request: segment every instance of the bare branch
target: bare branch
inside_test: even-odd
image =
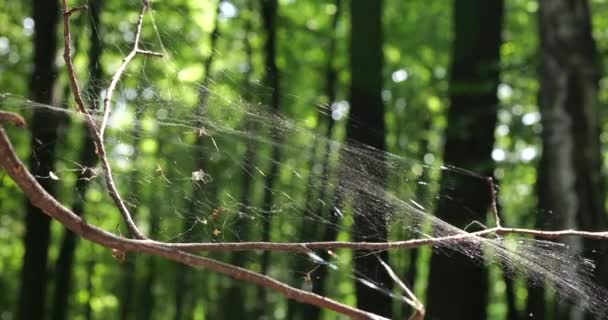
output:
[[[138,49],[141,36],[144,15],[149,6],[145,2],[139,13],[138,20],[136,26],[136,30],[133,48],[129,54],[124,59],[112,78],[110,84],[107,89],[103,102],[103,113],[104,111],[102,122],[100,129],[100,135],[103,141],[104,134],[111,111],[111,100],[116,87],[120,79],[124,73],[129,63],[134,59],[137,54],[140,54],[158,57],[162,57],[162,54],[150,51]]]
[[[141,239],[146,239],[145,235],[139,230],[118,191],[114,182],[112,170],[106,155],[105,147],[103,143],[103,133],[101,129],[97,127],[95,121],[89,112],[82,96],[82,92],[74,69],[71,54],[71,45],[70,18],[71,14],[79,10],[86,8],[86,6],[80,6],[70,9],[67,7],[67,0],[62,0],[63,9],[64,25],[64,52],[63,57],[65,61],[70,85],[78,111],[84,114],[86,122],[96,148],[96,152],[102,164],[105,179],[109,194],[115,203],[120,212],[131,235],[136,238]]]
[[[425,310],[424,306],[417,298],[411,290],[407,286],[397,275],[389,265],[380,258],[381,257],[376,256],[378,260],[381,265],[386,271],[391,278],[399,287],[405,294],[403,300],[412,307],[415,309],[409,320],[422,320],[425,314]]]
[[[491,200],[491,210],[493,214],[495,221],[495,223],[497,227],[501,227],[501,221],[497,207],[497,190],[492,177],[487,177],[487,182],[488,182]]]
[[[137,54],[145,55],[150,56],[161,58],[163,57],[163,54],[161,53],[156,52],[152,51],[146,50],[137,49]]]
[[[20,127],[25,127],[26,123],[23,117],[15,113],[2,111],[0,109],[0,124],[4,122],[9,122],[14,124],[15,126]]]
[[[184,251],[160,245],[156,242],[147,240],[133,240],[116,236],[88,223],[60,203],[48,193],[44,189],[36,180],[17,157],[4,129],[0,126],[0,166],[6,170],[9,175],[26,195],[33,205],[41,209],[46,214],[62,223],[66,228],[86,239],[108,248],[128,252],[146,253],[194,267],[203,267],[218,272],[236,279],[252,283],[279,292],[287,298],[319,307],[329,309],[354,319],[386,319],[316,294],[298,289],[265,275],[212,259],[191,254]]]
[[[294,288],[267,276],[245,269],[211,259],[194,255],[187,252],[202,251],[220,251],[261,250],[306,253],[313,249],[335,249],[340,248],[374,250],[384,250],[400,248],[413,248],[427,245],[442,244],[450,242],[459,242],[491,235],[504,235],[513,234],[528,235],[548,239],[576,236],[594,239],[608,239],[608,232],[595,232],[572,230],[544,231],[531,229],[496,227],[470,233],[463,231],[459,234],[443,237],[379,243],[353,242],[318,242],[296,243],[246,242],[238,243],[167,243],[150,240],[134,240],[118,237],[94,226],[90,225],[62,205],[42,188],[17,157],[3,129],[0,126],[0,166],[4,168],[33,204],[50,216],[62,223],[65,227],[84,238],[109,248],[124,251],[147,253],[196,267],[204,267],[237,279],[253,283],[279,292],[290,299],[330,309],[353,318],[362,319],[378,319],[382,318],[312,293]],[[417,311],[410,319],[422,319],[424,308],[418,304]],[[6,116],[9,121],[14,121],[16,115]],[[410,296],[409,301],[416,305],[416,300]],[[11,113],[0,112],[0,117]]]
[[[318,242],[233,242],[209,243],[205,242],[201,243],[164,243],[158,242],[158,244],[173,248],[185,250],[192,252],[213,251],[217,252],[228,251],[239,251],[262,250],[277,252],[306,253],[312,250],[343,249],[362,250],[368,250],[373,251],[397,249],[410,249],[424,246],[441,245],[448,243],[455,243],[491,235],[506,235],[511,234],[532,236],[544,239],[555,239],[574,236],[599,240],[608,240],[608,232],[596,232],[573,230],[567,230],[547,231],[519,228],[494,227],[470,233],[463,231],[457,234],[441,237],[432,237],[421,239],[416,239],[399,241],[377,242],[322,241]]]
[[[87,5],[79,5],[81,6],[76,6],[66,11],[64,11],[64,17],[68,17],[72,15],[72,14],[77,12],[80,11],[88,9]]]

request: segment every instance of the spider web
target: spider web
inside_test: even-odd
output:
[[[386,241],[447,237],[466,233],[434,216],[435,205],[439,199],[455,202],[464,214],[476,215],[462,200],[438,194],[438,178],[445,173],[486,181],[463,168],[427,164],[422,161],[342,140],[348,117],[348,101],[338,101],[331,104],[318,104],[295,94],[282,95],[283,115],[273,114],[263,102],[271,91],[257,79],[262,76],[253,72],[250,79],[243,79],[253,66],[245,65],[242,51],[220,47],[216,53],[229,65],[241,65],[240,70],[215,71],[208,86],[202,85],[200,64],[180,65],[181,47],[194,41],[200,30],[181,25],[176,29],[152,21],[145,29],[143,47],[159,49],[166,56],[161,60],[139,57],[130,65],[116,92],[105,143],[118,187],[135,219],[145,232],[161,242],[228,242],[261,241],[266,226],[270,226],[269,240],[279,242],[325,242],[328,231],[337,240],[352,240],[351,231],[355,214],[370,222],[369,237]],[[495,264],[514,277],[524,277],[534,283],[551,285],[560,296],[575,301],[601,318],[606,318],[607,292],[592,282],[593,262],[580,257],[562,243],[520,238],[494,236],[490,237],[467,237],[435,243],[434,248],[446,252],[457,251],[480,263]],[[3,109],[28,115],[37,108],[70,119],[62,137],[66,139],[59,156],[56,170],[38,178],[57,180],[62,190],[74,190],[77,179],[86,179],[91,184],[84,199],[87,204],[86,221],[116,231],[120,215],[107,195],[100,165],[88,167],[81,164],[80,155],[84,118],[73,109],[41,104],[5,91],[0,95]],[[356,254],[349,250],[311,251],[307,254],[272,253],[273,263],[267,271],[268,275],[309,291],[320,280],[313,277],[321,265],[329,270],[327,282],[335,283],[348,277],[403,303],[405,293],[367,278],[355,266]],[[108,55],[124,56],[129,49],[129,42],[117,38],[132,39],[129,29],[121,24],[117,30],[97,31],[97,36],[115,46]],[[404,277],[403,250],[394,250],[385,267]],[[280,152],[276,182],[270,190],[265,183],[270,173],[273,146]],[[259,269],[261,253],[255,252],[245,255],[242,265],[254,269]],[[370,212],[353,210],[352,201],[363,194],[369,203]],[[335,134],[328,136],[322,132],[329,118],[335,121]],[[330,297],[345,297],[343,289],[327,291]],[[229,253],[208,253],[226,261],[232,259]],[[104,95],[103,91],[88,97],[89,101],[100,101]],[[272,194],[272,203],[266,209],[263,201],[267,193]],[[75,196],[65,191],[63,199],[68,203]],[[110,72],[116,68],[117,59],[108,64]],[[374,226],[388,226],[388,235]],[[101,124],[101,113],[96,111],[93,117]],[[203,106],[200,99],[203,94],[208,97]],[[223,36],[219,42],[232,42]],[[379,218],[375,212],[382,212],[386,215]]]

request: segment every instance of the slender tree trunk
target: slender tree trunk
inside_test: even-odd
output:
[[[262,0],[262,16],[263,24],[266,36],[265,47],[265,66],[266,70],[265,79],[265,83],[272,91],[270,101],[270,110],[273,114],[277,114],[279,110],[280,98],[279,75],[276,58],[277,54],[276,43],[278,0]],[[271,126],[270,133],[272,142],[270,167],[266,175],[264,182],[264,191],[262,207],[262,211],[264,214],[262,228],[262,241],[271,241],[271,235],[272,217],[270,214],[274,201],[274,189],[279,172],[280,150],[280,134],[275,126]],[[267,292],[260,287],[258,296],[260,299],[258,314],[257,318],[268,313],[268,305]],[[268,274],[270,259],[270,251],[264,251],[262,255],[261,264],[261,274]]]
[[[317,185],[313,182],[308,184],[306,199],[306,212],[312,216],[322,216],[326,208],[319,202],[313,200],[312,194],[317,193],[320,199],[325,198],[329,181],[330,169],[330,161],[331,147],[330,140],[332,136],[335,123],[329,110],[330,113],[318,112],[318,123],[325,125],[326,130],[324,135],[325,141],[322,155],[321,164],[322,168],[320,176],[313,175],[313,166],[316,162],[316,151],[311,155],[312,159],[309,172],[310,177],[321,180],[318,190],[312,186]],[[325,69],[325,86],[324,90],[330,107],[335,102],[337,94],[338,80],[334,61],[335,57],[337,37],[337,28],[342,10],[342,0],[335,0],[336,10],[332,18],[329,42],[327,54],[327,61]],[[322,312],[319,308],[309,305],[299,304],[290,299],[288,307],[288,319],[298,319],[315,320],[320,318]],[[319,266],[311,275],[313,292],[321,296],[325,295],[326,289],[325,287],[328,271],[326,266]],[[307,272],[316,267],[313,263],[301,263],[296,267],[296,271]],[[335,240],[335,236],[327,235],[326,230],[319,230],[322,237],[331,237],[331,239],[321,239],[324,241],[330,241]],[[316,226],[312,225],[303,225],[303,229],[315,230]],[[300,240],[305,241],[315,240],[303,235]],[[323,146],[323,144],[319,144],[316,135],[313,144]],[[325,228],[333,228],[333,224]]]
[[[417,115],[423,119],[422,131],[425,135],[419,140],[418,153],[418,158],[422,160],[429,151],[429,139],[430,141],[429,133],[432,129],[431,116],[426,110],[424,114]],[[416,279],[418,275],[418,267],[417,265],[420,248],[411,248],[408,253],[408,266],[405,274],[406,284],[412,288],[415,284]],[[419,201],[427,197],[429,191],[426,185],[419,184],[416,189],[415,197]],[[427,181],[429,178],[429,173],[427,168],[423,166],[422,172],[418,178],[418,181]],[[402,310],[404,315],[412,314],[415,310],[407,304],[403,304]],[[410,236],[416,236],[414,235],[410,234]]]
[[[383,83],[382,77],[383,63],[382,1],[351,0],[351,9],[350,69],[351,73],[350,96],[350,117],[347,127],[347,140],[371,146],[379,150],[385,150],[384,132],[385,134],[384,111],[381,95]],[[362,167],[363,173],[373,186],[369,187],[364,184],[353,186],[353,209],[354,213],[353,234],[354,241],[380,242],[386,241],[388,234],[388,214],[385,207],[378,204],[377,198],[383,196],[381,189],[385,187],[386,169],[381,158],[378,163],[370,163],[356,154],[350,154],[349,158]],[[365,251],[356,251],[354,260],[356,269],[362,276],[387,288],[392,287],[392,282],[378,261],[378,257],[388,264],[388,255],[386,251],[375,254]],[[357,307],[387,317],[391,317],[392,301],[388,296],[358,281],[355,283]],[[350,165],[346,161],[343,165]]]
[[[71,290],[73,269],[74,265],[74,256],[77,244],[77,238],[73,232],[66,230],[62,241],[58,258],[56,264],[55,288],[52,319],[57,320],[62,320],[67,319],[68,299]],[[101,0],[94,0],[89,3],[90,21],[89,32],[90,30],[89,67],[90,80],[88,86],[89,97],[97,97],[100,92],[100,84],[101,76],[103,72],[101,67],[100,60],[102,49],[101,41],[96,35],[96,31],[100,26],[100,20]],[[73,206],[73,211],[81,216],[84,212],[86,193],[89,185],[89,181],[93,173],[92,169],[95,165],[97,161],[97,156],[95,152],[95,148],[87,126],[83,125],[82,130],[83,134],[83,138],[79,163],[84,168],[80,173],[79,179],[76,183],[76,195]],[[94,98],[91,101],[91,106],[96,106],[98,100]]]
[[[128,255],[122,265],[122,278],[120,282],[121,287],[120,289],[121,295],[119,316],[121,320],[126,320],[133,319],[135,312],[137,308],[135,298],[135,293],[137,277],[136,269],[137,265],[137,259],[136,255]],[[131,193],[129,202],[136,204],[131,213],[134,220],[139,210],[139,204],[142,200],[141,189],[138,181],[139,177],[138,164],[140,160],[140,148],[139,146],[142,128],[141,124],[144,112],[136,111],[133,128],[131,132],[133,139],[133,154],[130,160],[133,165],[132,171],[129,175],[129,179],[131,183],[129,188]]]
[[[93,282],[94,274],[95,269],[94,268],[96,263],[94,259],[91,258],[86,264],[86,267],[88,278],[86,282],[86,290],[88,295],[85,303],[84,304],[84,310],[83,314],[85,320],[92,320],[93,318],[92,303],[91,305],[92,298],[95,294]]]
[[[26,211],[25,224],[26,228],[24,241],[25,253],[21,273],[17,320],[44,319],[46,308],[45,299],[48,276],[47,272],[48,252],[50,237],[50,218],[28,201]],[[30,84],[30,96],[33,101],[49,105],[53,100],[52,94],[56,76],[55,60],[57,51],[57,42],[56,31],[59,15],[59,6],[57,0],[33,0],[33,18],[35,23],[33,71]],[[31,123],[32,143],[32,154],[30,160],[30,169],[33,175],[40,177],[49,177],[49,172],[54,171],[55,154],[59,116],[43,108],[36,108],[33,113]],[[49,178],[37,178],[41,185],[49,192],[53,194],[55,185],[53,180]]]
[[[601,173],[600,130],[599,119],[598,86],[601,70],[596,44],[593,38],[588,1],[543,0],[539,2],[540,39],[542,52],[541,85],[539,100],[543,129],[543,153],[539,167],[537,191],[541,211],[551,210],[557,219],[552,227],[591,230],[601,230],[606,226],[604,205],[605,197]],[[606,270],[607,255],[604,243],[590,240],[569,239],[569,246],[583,255],[594,251],[600,252],[598,256],[590,257],[599,259],[600,267],[596,269],[599,283],[605,285],[608,274]],[[584,311],[575,304],[560,303],[556,315],[561,319],[583,319]],[[543,290],[537,289],[538,293],[532,294],[528,302],[530,312],[541,312],[545,309],[541,294]],[[587,319],[593,318],[588,314]]]
[[[209,156],[205,151],[209,137],[204,131],[205,125],[202,119],[207,116],[207,106],[209,98],[209,87],[211,83],[211,79],[212,67],[215,57],[217,41],[219,38],[219,25],[220,3],[218,0],[214,22],[214,28],[210,35],[210,54],[203,63],[205,70],[205,75],[199,93],[199,97],[195,127],[201,130],[196,138],[194,156],[194,171],[202,170],[205,172],[209,171],[209,164],[207,160]],[[196,300],[192,291],[194,283],[189,283],[193,275],[188,268],[183,265],[178,265],[176,282],[175,301],[176,310],[174,320],[180,320],[186,317],[191,317],[191,311],[195,306]],[[196,217],[203,214],[205,203],[210,207],[214,207],[215,199],[217,191],[215,185],[207,186],[202,181],[194,181],[192,187],[192,198],[190,201],[189,217]],[[184,222],[184,231],[190,228],[193,219],[187,218]],[[188,300],[193,303],[187,303]]]
[[[135,317],[138,320],[151,320],[156,306],[156,298],[154,294],[154,286],[157,280],[158,271],[157,262],[157,257],[150,256],[145,258],[146,271],[142,281],[138,296],[138,303],[139,307],[136,308]],[[161,195],[152,197],[152,208],[155,208],[149,212],[149,237],[156,240],[159,235],[160,223],[160,218],[159,211],[164,202],[165,198]],[[159,135],[157,154],[157,158],[163,157],[163,147],[165,143],[164,135],[160,134]],[[165,179],[164,175],[156,178],[160,180]]]
[[[473,171],[484,176],[492,176],[494,167],[490,154],[493,148],[498,102],[496,93],[499,80],[499,65],[503,12],[503,1],[469,0],[458,0],[454,2],[454,40],[452,50],[452,62],[450,84],[450,106],[447,117],[448,124],[444,149],[444,163]],[[450,251],[448,255],[434,249],[431,261],[427,297],[429,317],[433,319],[452,319],[481,320],[486,319],[487,291],[487,273],[484,267],[457,252]],[[463,228],[472,221],[485,221],[491,201],[491,197],[487,181],[444,170],[441,178],[440,197],[436,212],[437,217],[459,228]],[[462,202],[470,209],[469,213],[462,209]]]
[[[252,173],[255,169],[256,158],[255,153],[256,147],[256,143],[253,138],[257,133],[257,127],[254,121],[246,118],[244,126],[247,133],[246,148],[243,158],[242,165],[239,208],[240,215],[236,224],[237,231],[236,233],[240,239],[247,240],[249,237],[249,232],[250,226],[248,221],[251,213],[250,207],[251,201],[251,192],[254,181]],[[252,17],[254,10],[252,1],[249,1],[248,13],[245,24],[245,37],[244,42],[247,64],[248,68],[243,77],[243,97],[245,101],[250,102],[252,98],[250,91],[252,88],[251,83],[251,79],[253,72],[253,49],[249,37],[252,33]],[[230,282],[230,286],[225,293],[222,301],[245,301],[246,297],[242,284],[234,282]],[[241,309],[233,308],[228,308],[222,311],[226,320],[237,320],[251,317],[250,312],[245,307]],[[244,267],[248,254],[245,252],[233,252],[230,259],[232,265]]]

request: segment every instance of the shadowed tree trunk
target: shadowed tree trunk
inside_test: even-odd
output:
[[[52,318],[54,320],[62,320],[67,319],[68,299],[72,285],[72,279],[74,264],[74,256],[77,244],[77,237],[70,231],[66,229],[61,245],[56,265],[55,287]],[[98,105],[96,97],[100,94],[100,82],[103,71],[101,67],[100,60],[102,49],[101,41],[96,32],[100,27],[99,18],[101,7],[101,0],[94,0],[89,3],[89,9],[90,25],[89,30],[91,40],[89,50],[89,71],[90,77],[88,85],[88,91],[90,99],[90,106],[94,108]],[[83,134],[83,138],[79,163],[84,169],[80,172],[80,176],[76,183],[76,196],[73,205],[73,210],[76,214],[83,215],[84,209],[86,194],[89,184],[89,180],[93,174],[92,168],[94,167],[97,161],[97,156],[95,152],[95,147],[86,124],[83,124],[82,130]]]
[[[138,256],[132,254],[127,256],[122,265],[120,285],[120,306],[119,315],[121,320],[126,320],[133,319],[135,312],[137,308],[135,299],[135,293],[137,276],[136,269]],[[139,145],[141,136],[143,112],[135,110],[135,116],[131,134],[133,138],[133,153],[130,159],[132,163],[132,170],[129,174],[129,178],[130,184],[129,189],[130,193],[128,202],[135,204],[131,212],[134,220],[138,214],[140,202],[143,202],[141,186],[139,182],[139,171],[138,164],[140,160],[141,149]]]
[[[50,237],[50,218],[28,201],[26,209],[24,246],[25,251],[21,273],[19,299],[17,314],[17,320],[43,319],[46,312],[45,300],[48,276],[47,272],[48,252]],[[57,50],[57,43],[56,30],[60,11],[58,1],[54,0],[33,0],[33,17],[34,21],[33,70],[30,82],[30,97],[33,101],[44,104],[51,104],[53,100],[53,89],[56,77],[55,61]],[[53,195],[55,185],[53,180],[49,178],[49,172],[54,171],[57,131],[60,119],[58,114],[42,108],[35,108],[31,119],[32,147],[30,162],[30,169],[33,175],[38,177],[40,184]]]
[[[568,228],[599,231],[605,228],[604,189],[601,174],[601,164],[598,89],[601,69],[596,45],[593,38],[588,1],[550,0],[540,0],[539,14],[540,40],[542,53],[541,84],[539,103],[542,119],[543,152],[538,171],[537,188],[540,212],[550,210],[556,218],[551,228]],[[579,253],[598,260],[599,266],[596,270],[599,284],[607,285],[607,280],[605,244],[590,240],[569,239],[568,244]],[[542,288],[532,289],[528,303],[528,312],[533,313],[535,318],[546,316]],[[556,312],[558,319],[584,319],[584,311],[575,306],[581,303],[570,304],[560,303]],[[600,256],[590,256],[594,249]],[[589,313],[586,318],[593,319]]]
[[[212,78],[212,66],[215,58],[217,41],[219,38],[219,26],[220,0],[216,5],[216,9],[214,21],[214,27],[210,35],[210,54],[203,62],[205,73],[198,95],[198,104],[196,113],[198,118],[195,123],[195,127],[201,129],[196,138],[194,152],[194,171],[209,172],[209,155],[206,151],[210,137],[204,132],[205,124],[204,118],[207,116],[207,106],[209,99],[209,88]],[[195,292],[196,281],[193,281],[194,275],[189,268],[184,265],[180,264],[176,266],[177,272],[175,292],[175,320],[180,320],[184,318],[192,317],[192,311],[195,306],[197,298]],[[217,191],[215,183],[207,187],[204,181],[193,181],[192,188],[192,198],[189,203],[190,207],[183,226],[184,231],[189,230],[197,217],[204,214],[204,210],[213,210]],[[208,310],[212,306],[207,306],[204,310]]]
[[[494,135],[497,113],[497,88],[499,80],[499,64],[503,11],[503,1],[469,0],[458,0],[454,2],[454,34],[450,81],[450,106],[447,117],[448,124],[445,135],[444,156],[444,163],[463,168],[484,176],[492,176],[494,167],[491,155],[494,143]],[[487,273],[484,267],[460,253],[449,251],[449,255],[433,249],[427,295],[428,313],[431,319],[482,320],[486,319],[487,289]],[[473,221],[485,221],[491,201],[489,189],[486,180],[444,170],[441,177],[440,196],[435,216],[461,229]],[[464,203],[470,210],[462,210]]]
[[[322,202],[314,200],[313,194],[318,194],[319,200],[326,200],[327,188],[329,183],[331,146],[330,140],[332,136],[335,123],[330,110],[318,113],[318,123],[325,126],[324,139],[320,141],[315,135],[313,151],[318,147],[323,148],[321,163],[321,172],[318,176],[312,171],[316,161],[316,151],[311,152],[311,162],[309,166],[309,181],[305,199],[307,215],[315,217],[321,217],[326,209]],[[337,72],[334,61],[336,53],[337,29],[342,10],[342,0],[335,0],[336,9],[332,18],[325,70],[325,85],[324,92],[330,107],[336,100],[338,83]],[[325,288],[328,271],[326,266],[322,265],[318,266],[308,261],[300,262],[294,269],[304,273],[316,268],[311,274],[312,290],[316,294],[324,296],[326,292]],[[289,300],[287,318],[312,320],[319,319],[321,315],[321,309],[310,305],[302,304]],[[301,227],[302,231],[301,241],[309,241],[316,240],[319,236],[332,238],[320,240],[324,241],[335,241],[335,235],[328,234],[327,230],[317,230],[317,224],[309,224],[305,219]],[[316,185],[312,179],[320,179],[321,183],[318,188],[310,187]],[[332,224],[325,229],[333,228]],[[324,259],[330,258],[325,255]]]
[[[381,96],[383,81],[382,73],[383,63],[382,1],[351,0],[351,11],[350,69],[351,73],[350,96],[350,118],[347,125],[347,140],[371,146],[379,150],[385,150],[384,135],[385,131],[384,116],[384,108]],[[353,203],[354,220],[353,225],[353,241],[381,242],[387,239],[387,225],[388,213],[383,205],[375,198],[383,194],[370,189],[386,187],[386,170],[383,157],[377,162],[371,163],[362,159],[358,159],[359,155],[354,154],[349,157],[362,167],[363,173],[373,185],[369,188],[364,185],[354,186]],[[379,258],[388,264],[388,253],[384,251],[373,255],[368,251],[356,251],[354,261],[356,269],[362,277],[377,283],[384,288],[389,288],[393,285],[388,274],[384,271],[377,258]],[[388,296],[356,280],[355,287],[358,308],[368,311],[391,318],[392,300]],[[342,165],[350,165],[347,161]]]
[[[95,268],[96,261],[92,258],[86,262],[86,267],[88,278],[86,282],[86,286],[87,298],[84,304],[84,310],[83,314],[85,320],[93,320],[93,313],[91,301],[95,293],[94,289],[93,280],[95,273]]]
[[[151,320],[156,306],[156,298],[154,292],[154,286],[157,280],[158,274],[157,257],[149,256],[145,258],[145,264],[146,268],[138,295],[138,305],[143,307],[136,308],[134,317],[138,320]],[[150,197],[152,202],[151,208],[155,208],[149,211],[149,237],[152,239],[157,239],[159,235],[160,223],[160,211],[167,199],[162,195],[158,195]],[[157,158],[163,157],[163,147],[166,143],[165,135],[159,134],[157,154]],[[159,173],[157,179],[161,180],[166,179],[163,173]],[[166,162],[164,167],[166,167]]]
[[[418,159],[423,159],[426,154],[429,153],[430,135],[430,131],[432,130],[431,113],[427,110],[425,110],[417,115],[418,119],[422,119],[422,129],[423,135],[418,142]],[[419,255],[419,248],[411,248],[407,254],[408,256],[408,265],[404,277],[407,285],[412,289],[415,285],[418,274],[418,268],[417,264]],[[416,188],[415,199],[419,201],[428,197],[429,190],[427,185],[423,184],[418,184]],[[424,182],[429,180],[429,173],[427,168],[423,166],[422,168],[422,172],[416,180]],[[408,315],[416,311],[409,305],[404,303],[402,306],[402,315]],[[415,237],[415,234],[410,234],[411,237]]]
[[[264,82],[272,90],[269,104],[271,113],[277,114],[279,110],[280,99],[279,72],[277,65],[277,52],[276,43],[278,0],[262,0],[262,15],[263,25],[266,37],[265,44],[265,55],[264,59],[266,72]],[[280,138],[280,134],[275,126],[271,126],[270,133],[272,142],[271,153],[270,166],[264,180],[264,192],[262,206],[262,211],[264,214],[262,228],[262,237],[261,241],[267,242],[271,240],[271,222],[272,218],[270,214],[274,201],[274,188],[279,173],[280,149],[279,144]],[[259,286],[259,308],[257,318],[263,315],[267,315],[269,311],[268,306],[267,291]],[[265,250],[262,254],[261,265],[261,274],[268,274],[270,259],[270,252]]]
[[[252,188],[254,181],[252,173],[255,169],[256,157],[255,153],[256,149],[256,141],[252,138],[256,135],[257,127],[255,121],[249,119],[245,119],[243,124],[247,133],[246,148],[242,163],[239,209],[240,214],[236,223],[236,234],[243,240],[248,240],[250,227],[249,218],[252,213],[250,209],[252,193]],[[244,43],[247,65],[247,70],[243,76],[243,99],[247,102],[251,102],[253,95],[250,91],[252,88],[251,82],[253,71],[253,50],[250,38],[252,34],[252,17],[254,13],[253,1],[249,1],[245,25],[245,32]],[[232,281],[224,294],[222,301],[245,301],[246,297],[245,288],[239,283]],[[222,312],[226,320],[238,320],[251,317],[244,303],[242,309],[232,308],[228,308]],[[244,267],[248,256],[247,252],[233,252],[230,259],[232,265]]]

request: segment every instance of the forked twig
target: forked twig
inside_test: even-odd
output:
[[[209,258],[193,255],[193,252],[208,251],[266,250],[271,251],[305,253],[315,249],[335,249],[342,248],[372,250],[385,250],[401,248],[407,248],[468,241],[479,241],[488,236],[515,234],[535,236],[539,238],[552,239],[570,236],[577,236],[594,239],[608,239],[608,232],[594,232],[570,230],[545,231],[530,229],[503,227],[497,208],[497,192],[492,177],[487,178],[491,193],[491,209],[495,219],[496,227],[470,233],[460,230],[455,234],[443,237],[371,243],[363,242],[344,242],[338,241],[324,242],[282,243],[269,242],[207,243],[168,243],[149,240],[140,232],[116,187],[103,142],[105,131],[111,111],[112,96],[129,63],[139,54],[157,57],[162,57],[161,53],[139,49],[144,14],[149,7],[149,2],[145,0],[139,13],[133,47],[114,74],[108,87],[103,102],[103,118],[99,127],[90,113],[83,99],[71,58],[71,39],[69,19],[73,13],[86,9],[86,6],[78,6],[68,9],[67,0],[63,0],[64,32],[64,57],[71,88],[78,111],[84,114],[101,162],[109,194],[118,208],[134,240],[116,236],[86,222],[62,205],[42,188],[17,157],[7,136],[0,125],[0,164],[35,206],[60,222],[68,229],[84,238],[109,248],[124,251],[147,253],[195,267],[205,267],[211,270],[279,292],[287,298],[336,311],[341,314],[358,319],[383,319],[378,316],[313,293],[297,289],[265,275]],[[424,318],[424,307],[409,288],[402,282],[385,262],[379,260],[392,278],[405,293],[404,300],[416,310],[410,319],[417,320]],[[11,122],[17,125],[25,125],[23,119],[15,114],[0,111],[0,122]]]
[[[405,294],[402,300],[415,309],[413,313],[408,320],[420,320],[424,319],[425,313],[425,309],[424,305],[420,302],[412,291],[407,286],[397,275],[392,269],[389,265],[376,255],[376,257],[381,265],[383,267],[390,277],[399,287]]]
[[[63,0],[62,4],[64,28],[64,50],[63,57],[66,63],[66,67],[71,89],[78,111],[84,114],[87,125],[96,148],[96,152],[101,162],[108,191],[115,204],[119,210],[132,237],[140,239],[146,239],[145,235],[139,230],[118,191],[113,178],[112,169],[107,158],[105,147],[103,143],[103,134],[101,128],[98,128],[85,103],[82,94],[76,74],[74,70],[71,54],[71,43],[70,20],[71,15],[77,11],[84,10],[87,6],[79,6],[69,9],[67,4],[67,0]],[[141,32],[141,25],[139,30]]]
[[[129,252],[147,253],[194,267],[202,267],[231,277],[240,280],[255,284],[275,291],[290,299],[322,308],[329,309],[354,319],[387,319],[368,312],[358,309],[319,295],[292,287],[271,277],[246,269],[205,257],[194,255],[185,251],[164,246],[156,242],[148,240],[134,240],[117,236],[88,223],[60,203],[41,186],[18,158],[3,128],[0,125],[0,165],[8,174],[29,199],[33,205],[41,209],[44,213],[57,220],[67,228],[81,237],[111,249]]]
[[[145,13],[148,8],[148,4],[144,3],[139,12],[133,48],[129,54],[124,58],[121,64],[114,74],[108,87],[103,102],[103,117],[99,132],[102,140],[103,141],[105,131],[111,110],[111,100],[116,87],[120,79],[124,73],[129,63],[139,54],[157,57],[163,57],[162,54],[146,50],[141,50],[139,46],[142,30],[143,20]]]
[[[62,205],[42,188],[17,157],[11,144],[3,129],[0,126],[0,164],[34,205],[53,218],[57,220],[70,230],[84,238],[106,247],[125,251],[147,253],[193,266],[201,266],[237,279],[253,283],[277,291],[291,299],[329,309],[356,319],[383,319],[377,316],[334,301],[328,298],[294,288],[267,276],[245,269],[211,259],[193,255],[188,251],[224,251],[247,250],[267,250],[305,253],[312,249],[343,248],[377,250],[384,250],[398,248],[411,248],[426,245],[440,244],[451,241],[463,241],[468,238],[488,235],[525,234],[550,239],[568,236],[579,236],[596,239],[608,239],[608,232],[589,232],[573,230],[545,231],[526,229],[497,227],[471,233],[464,233],[445,237],[381,243],[331,242],[289,243],[221,243],[175,244],[146,240],[133,240],[116,236],[87,223],[81,218]]]

